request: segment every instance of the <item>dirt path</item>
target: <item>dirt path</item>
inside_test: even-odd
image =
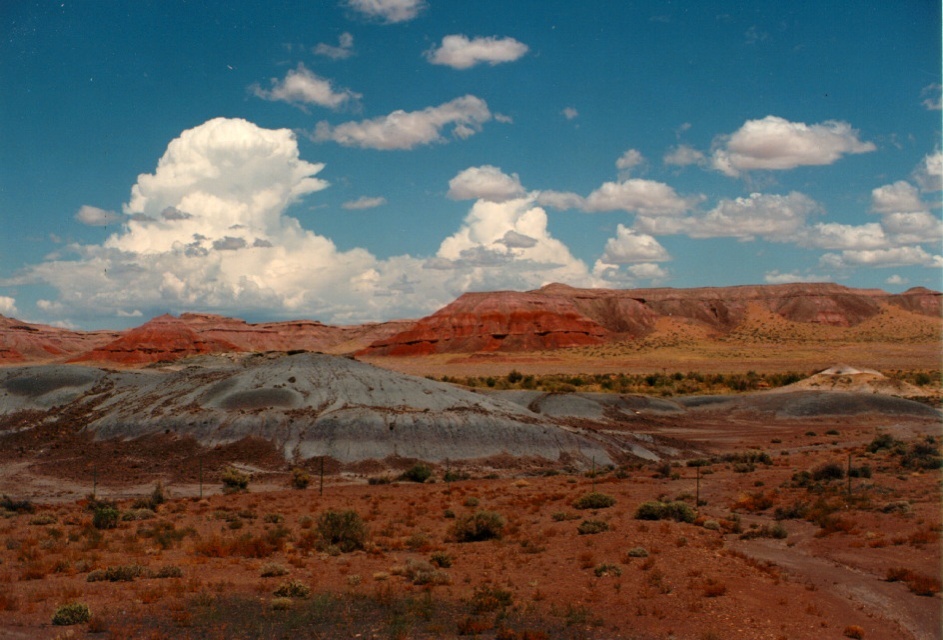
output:
[[[729,543],[729,547],[757,560],[771,562],[782,568],[792,580],[806,583],[809,589],[817,591],[824,597],[833,601],[829,608],[865,611],[875,627],[867,630],[867,637],[896,637],[917,640],[938,640],[942,623],[939,597],[922,597],[911,594],[903,583],[890,583],[873,574],[828,558],[812,555],[804,548],[803,541],[812,538],[813,526],[801,525],[801,530],[790,534],[790,540],[795,545],[787,548],[785,542],[769,540],[737,541]]]

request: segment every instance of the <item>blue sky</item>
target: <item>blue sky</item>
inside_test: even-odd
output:
[[[4,36],[0,48],[0,314],[83,329],[133,326],[160,312],[211,311],[253,320],[299,318],[345,323],[427,315],[466,291],[537,288],[552,281],[596,287],[704,286],[823,280],[898,292],[912,286],[941,287],[940,5],[922,0],[847,2],[437,2],[433,0],[335,0],[277,3],[152,1],[42,2],[11,0],[0,5]]]

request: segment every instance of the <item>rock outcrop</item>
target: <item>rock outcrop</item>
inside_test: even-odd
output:
[[[39,324],[27,323],[0,315],[0,365],[30,362],[46,362],[63,359],[95,348],[116,338],[120,334],[112,331],[77,331]]]

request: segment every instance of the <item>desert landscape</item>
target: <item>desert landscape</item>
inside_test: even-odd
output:
[[[2,318],[0,322],[0,612],[0,638],[216,638],[346,637],[421,638],[937,638],[941,627],[940,294],[922,288],[895,295],[826,284],[679,290],[582,290],[556,285],[526,293],[467,294],[426,319],[340,328],[309,321],[258,324],[203,314],[158,317],[128,331],[78,332]]]

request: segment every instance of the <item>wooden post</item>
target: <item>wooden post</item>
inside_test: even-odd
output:
[[[319,495],[323,497],[324,477],[324,456],[321,456],[320,461],[320,474]]]

